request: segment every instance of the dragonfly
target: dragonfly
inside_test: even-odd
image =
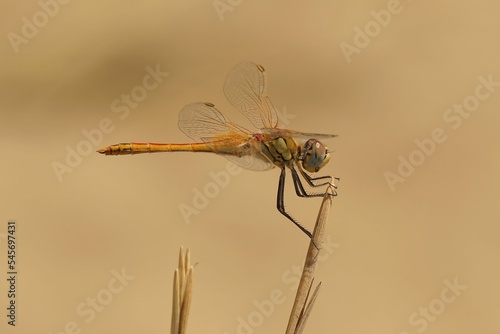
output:
[[[261,171],[277,167],[281,170],[279,179],[277,195],[277,209],[311,239],[313,235],[285,210],[284,197],[286,170],[290,170],[296,194],[301,197],[322,197],[327,192],[310,192],[305,189],[302,179],[312,188],[335,186],[331,176],[314,177],[310,174],[316,173],[329,162],[331,155],[330,151],[319,139],[333,138],[337,135],[328,134],[306,133],[278,127],[278,114],[267,94],[267,75],[264,68],[251,62],[243,62],[236,65],[227,76],[223,89],[227,100],[249,120],[260,131],[252,132],[228,120],[212,103],[202,102],[188,104],[179,112],[178,128],[196,142],[192,143],[171,144],[159,143],[144,143],[132,142],[115,144],[96,151],[105,155],[122,155],[163,152],[210,152],[225,156],[228,160],[246,169]]]

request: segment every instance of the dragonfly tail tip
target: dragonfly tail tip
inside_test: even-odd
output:
[[[97,153],[108,155],[108,149],[106,148],[102,148],[100,149],[99,149],[95,152],[99,152]]]

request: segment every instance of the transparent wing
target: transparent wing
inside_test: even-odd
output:
[[[275,129],[262,129],[261,132],[270,136],[270,138],[285,137],[291,137],[298,138],[303,140],[307,140],[312,138],[317,139],[324,139],[336,137],[339,135],[329,134],[325,134],[313,133],[303,132],[287,129],[281,129],[277,128]]]
[[[265,156],[260,150],[260,142],[247,130],[231,122],[211,103],[192,103],[183,108],[180,113],[178,125],[180,130],[195,141],[200,142],[204,142],[213,148],[213,152],[222,154],[230,161],[246,169],[259,170],[267,170],[275,167]]]
[[[246,116],[256,128],[260,129],[265,128],[273,128],[277,127],[278,118],[275,110],[267,94],[267,82],[265,70],[262,66],[249,62],[243,62],[236,65],[227,76],[224,87],[224,92],[228,100],[232,105]]]
[[[234,140],[248,137],[250,134],[247,130],[228,121],[224,115],[212,104],[199,102],[200,103],[192,103],[184,107],[180,112],[178,125],[180,130],[193,140],[207,142],[219,140],[226,138],[233,138]]]
[[[226,155],[225,158],[237,165],[243,168],[256,171],[265,171],[273,168],[276,166],[272,162],[268,161],[263,155],[262,159],[252,155],[246,155],[241,157],[235,156]]]

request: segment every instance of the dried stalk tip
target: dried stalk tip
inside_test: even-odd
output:
[[[193,266],[190,265],[190,253],[188,248],[184,254],[182,246],[179,255],[179,264],[174,274],[173,299],[172,309],[171,334],[184,334],[186,333],[189,310],[191,303],[193,287],[193,275],[194,271]]]
[[[317,246],[321,247],[326,223],[332,203],[333,197],[335,193],[333,188],[330,187],[323,198],[314,229],[312,238],[309,245],[301,278],[287,327],[286,334],[301,334],[311,311],[317,296],[321,283],[316,287],[310,301],[308,302],[309,293],[312,286],[314,273],[320,249]]]

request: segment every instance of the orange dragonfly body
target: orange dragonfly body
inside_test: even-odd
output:
[[[162,152],[210,152],[222,155],[239,166],[254,170],[265,170],[277,167],[281,168],[277,199],[277,209],[311,238],[311,233],[289,215],[284,206],[284,191],[286,168],[290,170],[297,195],[303,197],[311,197],[324,196],[325,193],[308,193],[303,186],[297,170],[306,182],[313,187],[332,185],[332,176],[314,177],[305,172],[316,173],[331,160],[329,150],[318,139],[335,137],[336,135],[307,133],[278,128],[278,116],[267,94],[267,84],[266,73],[263,67],[249,62],[239,63],[229,74],[224,85],[224,92],[230,103],[247,117],[260,132],[251,132],[242,127],[231,122],[211,103],[192,103],[183,108],[179,115],[179,128],[189,137],[193,139],[194,143],[173,144],[151,143],[123,143],[112,145],[96,151],[106,155],[119,155]]]

